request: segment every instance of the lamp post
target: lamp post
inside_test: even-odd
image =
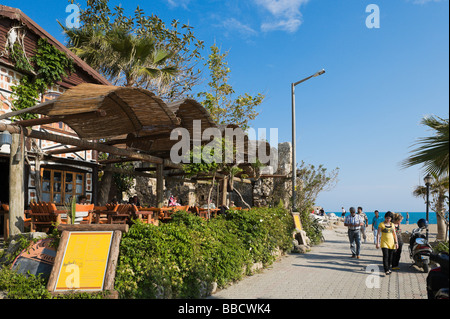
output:
[[[426,234],[426,238],[428,242],[429,229],[428,231],[429,213],[429,195],[430,185],[432,184],[433,178],[430,174],[427,174],[424,179],[424,180],[426,187],[426,219],[427,223]]]
[[[291,88],[292,110],[292,211],[294,212],[296,209],[296,133],[295,110],[295,86],[312,78],[321,75],[325,73],[324,68],[314,74],[299,81],[291,84]]]

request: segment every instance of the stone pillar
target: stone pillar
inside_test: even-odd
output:
[[[278,203],[281,199],[288,210],[291,205],[290,203],[292,194],[292,182],[291,178],[292,174],[292,146],[290,142],[278,143],[278,167],[275,174],[286,175],[286,178],[275,178],[273,187],[274,191],[274,202]]]

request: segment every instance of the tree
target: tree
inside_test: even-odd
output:
[[[210,189],[208,195],[207,203],[208,213],[208,218],[210,213],[209,211],[212,191],[215,184],[216,176],[218,172],[222,167],[222,155],[218,151],[218,143],[224,143],[220,141],[215,140],[211,143],[215,143],[214,145],[202,146],[195,145],[189,154],[190,160],[188,164],[183,164],[183,170],[189,178],[200,175],[212,175],[212,180]],[[216,157],[220,155],[220,158]]]
[[[207,109],[216,123],[221,124],[234,124],[245,130],[249,127],[249,122],[255,119],[258,114],[256,110],[257,106],[263,102],[265,96],[260,93],[253,97],[247,93],[240,95],[236,98],[232,98],[235,92],[229,82],[229,75],[231,71],[228,64],[225,60],[229,52],[221,54],[219,48],[214,44],[211,48],[211,52],[208,59],[207,64],[210,74],[211,79],[208,84],[209,92],[201,92],[196,95],[200,98],[204,98],[201,102],[203,106]]]
[[[68,38],[68,47],[83,58],[88,64],[95,68],[107,78],[113,85],[131,85],[147,89],[154,92],[162,98],[169,101],[177,100],[189,95],[193,87],[201,81],[201,71],[197,66],[202,59],[200,52],[203,47],[203,41],[197,40],[193,33],[193,27],[185,24],[180,24],[178,20],[173,20],[169,27],[159,18],[155,15],[147,16],[139,6],[135,9],[134,16],[125,16],[124,9],[117,5],[112,11],[108,6],[109,0],[86,0],[86,8],[81,9],[80,17],[81,27],[77,29],[67,29],[60,23]],[[127,69],[135,76],[129,81],[125,74]],[[114,54],[114,48],[121,53],[121,45],[127,54]],[[154,47],[153,54],[149,54],[149,49]],[[124,67],[119,68],[117,61]],[[171,75],[170,79],[164,75]],[[127,62],[133,62],[133,66]],[[182,30],[178,30],[180,25]]]
[[[420,146],[411,151],[412,155],[401,163],[402,167],[405,168],[417,165],[422,165],[425,170],[425,173],[429,173],[436,176],[447,175],[449,174],[449,119],[443,119],[436,116],[428,116],[430,117],[425,117],[421,120],[421,124],[427,126],[434,131],[434,135],[427,137],[419,138],[417,143],[413,145],[418,145]]]
[[[62,27],[70,39],[70,47],[78,56],[97,69],[114,83],[119,83],[127,87],[136,86],[140,86],[144,83],[156,81],[166,86],[175,77],[177,70],[175,66],[166,65],[173,53],[157,48],[154,37],[149,37],[139,36],[121,26],[114,26],[104,30],[95,28],[75,29],[68,29],[63,26]]]
[[[301,212],[309,207],[314,206],[317,196],[323,191],[331,190],[336,185],[339,172],[339,167],[328,173],[327,169],[321,165],[317,167],[311,164],[307,165],[302,161],[297,170],[297,201],[296,206]]]
[[[179,22],[173,19],[170,30],[156,15],[146,16],[139,6],[135,9],[134,17],[126,17],[122,7],[116,6],[112,12],[108,5],[109,0],[87,0],[85,9],[81,10],[80,16],[81,28],[77,29],[69,29],[60,24],[68,38],[68,47],[90,65],[96,69],[115,85],[133,86],[147,89],[154,92],[160,97],[166,100],[177,100],[187,95],[193,86],[199,82],[201,71],[195,70],[197,63],[201,60],[200,51],[203,47],[203,42],[196,39],[190,26],[182,25],[183,32],[178,31]],[[106,170],[102,178],[98,199],[99,203],[105,203],[108,199],[109,190],[113,179],[110,171]],[[111,168],[112,164],[107,164],[105,168]]]
[[[448,208],[448,204],[449,180],[449,176],[439,176],[433,173],[434,181],[430,186],[430,194],[432,198],[430,207],[432,211],[436,212],[437,222],[437,229],[438,233],[436,239],[440,241],[447,241],[448,218],[446,220],[445,213]],[[423,197],[426,201],[426,197],[427,191],[426,186],[417,186],[413,192],[414,197]]]
[[[211,142],[206,145],[199,146],[195,145],[192,151],[189,152],[190,160],[188,164],[183,164],[183,170],[188,177],[199,176],[212,176],[212,181],[208,196],[208,216],[209,214],[209,204],[211,200],[211,196],[217,175],[219,172],[227,176],[230,186],[230,190],[235,192],[240,198],[243,203],[249,208],[251,207],[243,198],[242,194],[234,187],[234,179],[235,175],[243,171],[236,163],[235,159],[236,155],[236,146],[225,138],[214,138]],[[233,158],[231,163],[227,163],[227,159]]]

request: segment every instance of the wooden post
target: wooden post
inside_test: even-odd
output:
[[[9,223],[10,237],[21,233],[24,231],[24,148],[23,137],[19,134],[12,134],[12,142],[10,150],[10,165],[9,188]]]
[[[157,164],[156,176],[157,178],[157,191],[156,189],[157,197],[157,207],[160,208],[163,206],[164,198],[163,199],[164,189],[164,181],[163,170],[164,166],[161,164]]]
[[[222,183],[222,201],[221,205],[223,206],[227,206],[227,196],[228,192],[227,189],[228,181],[228,177],[224,177]]]

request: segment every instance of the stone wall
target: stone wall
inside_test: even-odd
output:
[[[245,202],[252,206],[276,206],[281,200],[287,209],[290,205],[291,189],[292,149],[290,142],[278,144],[278,149],[273,148],[271,151],[279,156],[276,162],[277,167],[267,166],[260,169],[260,175],[268,174],[283,175],[286,177],[264,177],[257,179],[251,184],[234,182],[234,186],[241,194]],[[178,200],[182,205],[199,206],[206,205],[211,186],[210,182],[205,181],[191,182],[185,182],[177,178],[165,178],[164,185],[164,197],[166,205],[170,195],[177,196]],[[129,195],[124,194],[123,200],[127,201],[129,197],[137,195],[142,205],[156,206],[156,179],[144,177],[136,177],[134,187],[130,190]],[[220,179],[217,184],[212,188],[211,195],[211,200],[216,206],[221,204],[222,198],[222,182]],[[242,207],[246,207],[237,193],[229,190],[226,198],[229,206],[233,200],[235,206]],[[118,197],[113,190],[110,194],[110,199],[114,196]]]
[[[255,181],[253,189],[254,206],[276,206],[281,200],[286,208],[288,208],[290,204],[291,190],[292,184],[291,180],[292,160],[292,150],[291,143],[287,142],[284,143],[279,143],[277,152],[278,156],[277,166],[276,168],[268,166],[261,169],[261,175],[270,174],[278,175],[275,177],[263,177]],[[286,177],[279,177],[284,175]]]

